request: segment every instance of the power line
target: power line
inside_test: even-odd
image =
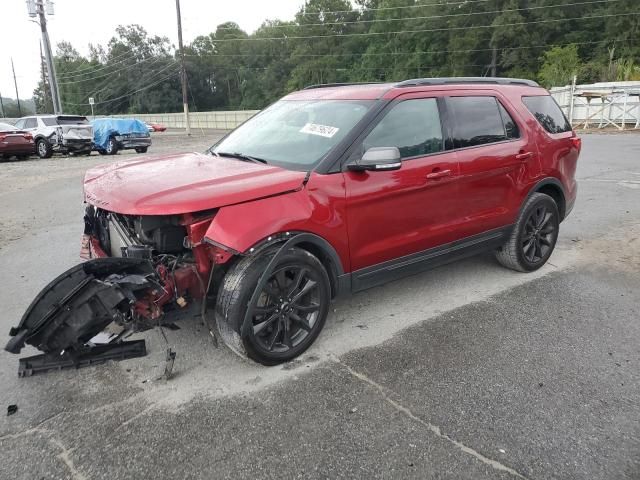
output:
[[[95,73],[99,71],[130,60],[134,59],[137,55],[137,53],[133,51],[128,51],[105,61],[112,63],[101,64],[95,68],[91,67],[87,68],[83,68],[64,73],[59,76],[61,78],[66,78],[66,79],[78,77],[85,75],[89,73]],[[125,57],[125,56],[129,56],[129,58],[124,58],[120,60],[113,62],[114,59]],[[81,57],[81,60],[86,63],[90,63],[83,57]],[[85,72],[87,73],[80,73]]]
[[[488,51],[492,51],[494,48],[483,48],[479,49],[455,49],[414,51],[402,52],[352,52],[325,54],[299,54],[293,53],[287,57],[308,57],[312,58],[319,57],[366,56],[384,56],[388,55],[395,56],[405,55],[451,53],[467,53]],[[512,47],[503,47],[499,48],[500,51],[511,50],[529,49],[551,47],[562,47],[572,45],[590,45],[604,43],[609,43],[616,40],[601,40],[597,41],[573,42],[565,44],[559,44],[553,43]],[[208,55],[186,54],[187,57],[200,58],[235,57],[271,57],[275,55],[271,54],[239,54],[216,54]]]
[[[175,71],[159,80],[134,91],[127,93],[117,97],[108,99],[94,103],[94,105],[101,105],[115,101],[123,98],[132,96],[140,92],[151,88],[176,75],[179,72]],[[86,106],[90,103],[67,103],[68,105],[75,106]],[[175,67],[175,62],[160,70],[156,74],[156,75],[166,70],[170,67]]]
[[[158,56],[156,57],[149,57],[138,62],[134,64],[124,66],[118,69],[111,71],[105,73],[101,75],[93,77],[87,77],[79,80],[59,82],[59,85],[70,85],[75,84],[82,83],[95,80],[102,78],[108,77],[121,71],[129,69],[136,67],[141,64],[148,61],[152,61],[152,63],[156,63],[161,60],[167,60],[171,62],[176,62],[170,57]]]
[[[600,3],[610,3],[622,1],[623,0],[592,0],[572,3],[526,7],[488,11],[435,15],[411,17],[372,19],[366,20],[366,19],[351,21],[316,23],[305,23],[285,25],[272,25],[267,28],[296,28],[322,26],[360,24],[370,23],[372,24],[385,22],[404,21],[422,20],[446,18],[466,16],[479,15],[499,14],[508,12],[527,11],[551,8],[576,6],[583,5],[588,5]],[[232,27],[218,27],[219,30],[237,30]]]
[[[608,14],[586,17],[578,17],[520,22],[507,23],[498,25],[477,25],[428,29],[406,30],[383,32],[362,32],[339,34],[333,34],[302,36],[289,36],[285,35],[281,37],[254,37],[222,39],[211,39],[211,42],[215,43],[239,41],[258,41],[281,40],[308,40],[322,38],[332,38],[339,37],[341,38],[359,36],[397,35],[402,34],[448,31],[465,30],[481,28],[491,28],[515,26],[539,24],[546,23],[562,22],[578,20],[601,19],[607,17],[613,17],[639,15],[640,12],[629,12],[631,13]]]
[[[103,101],[99,102],[95,102],[94,106],[95,105],[102,105],[133,96],[134,95],[141,92],[153,87],[179,74],[179,71],[175,71],[169,75],[153,83],[124,95]],[[72,103],[68,103],[68,105],[77,106],[85,106],[90,105],[87,103],[76,104]]]
[[[359,13],[375,11],[380,11],[404,9],[420,8],[442,6],[464,5],[487,2],[490,0],[463,0],[461,1],[449,2],[447,1],[439,3],[420,4],[401,6],[358,9],[346,10],[332,11],[310,12],[308,13],[304,11],[300,12],[303,15],[327,14],[350,13]]]

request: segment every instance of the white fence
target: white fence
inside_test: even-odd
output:
[[[258,110],[242,110],[239,111],[191,112],[189,116],[191,128],[201,129],[222,129],[227,130],[232,129],[239,125],[260,111]],[[162,124],[169,128],[185,128],[184,115],[181,111],[180,113],[140,114],[138,115],[116,115],[113,117],[124,118],[135,118],[147,122],[154,122]]]
[[[216,129],[229,130],[234,128],[253,116],[260,110],[242,110],[239,111],[190,112],[190,123],[192,129]],[[111,117],[124,118],[135,118],[145,122],[154,122],[162,124],[169,128],[185,128],[184,115],[181,111],[180,113],[139,114],[132,114],[114,115]],[[0,118],[0,122],[13,124],[19,119],[15,118]]]
[[[640,81],[630,81],[628,82],[603,82],[594,84],[557,87],[550,89],[551,93],[563,110],[575,128],[594,128],[614,127],[620,130],[631,128],[636,129],[640,128]]]

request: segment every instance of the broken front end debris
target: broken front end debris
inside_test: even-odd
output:
[[[205,212],[199,216],[125,216],[88,206],[86,213],[81,257],[89,260],[68,270],[45,287],[28,307],[19,324],[10,331],[11,338],[5,349],[12,353],[19,353],[27,343],[48,355],[47,360],[63,355],[66,362],[83,358],[98,345],[120,343],[129,333],[141,331],[188,316],[204,315],[207,295],[213,277],[214,263],[227,260],[230,254],[202,242],[205,228],[215,212]]]

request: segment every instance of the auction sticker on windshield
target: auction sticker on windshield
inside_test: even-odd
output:
[[[339,130],[339,128],[331,126],[320,125],[318,124],[308,123],[303,126],[303,128],[298,132],[322,136],[328,138],[332,138]]]

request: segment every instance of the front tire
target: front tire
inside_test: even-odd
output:
[[[216,305],[216,318],[221,337],[234,352],[268,366],[280,364],[298,356],[310,347],[322,330],[329,310],[330,298],[330,284],[326,270],[318,259],[307,251],[292,247],[282,256],[254,305],[248,305],[262,273],[278,250],[273,248],[256,257],[244,257],[228,271],[219,290]],[[252,311],[247,323],[243,323],[248,307]]]
[[[553,252],[559,234],[559,214],[557,204],[550,196],[540,193],[534,193],[528,198],[523,207],[517,221],[509,238],[496,252],[496,259],[505,267],[522,272],[529,272],[537,270],[545,264]]]
[[[112,136],[108,141],[105,149],[105,153],[108,155],[113,155],[117,154],[118,150],[118,146],[116,141]]]
[[[42,159],[46,159],[51,158],[53,154],[53,150],[51,146],[47,140],[41,137],[36,144],[36,149],[38,156]]]

